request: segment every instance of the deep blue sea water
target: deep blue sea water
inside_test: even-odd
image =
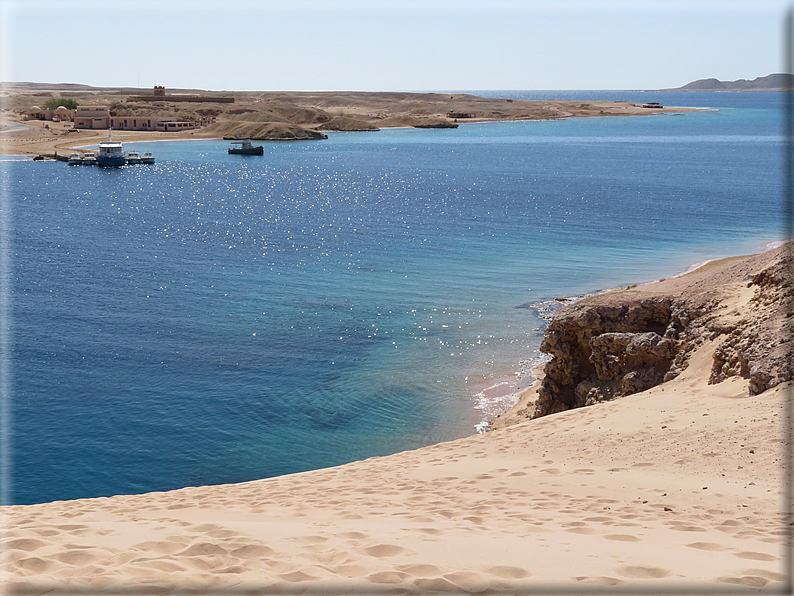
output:
[[[157,164],[110,169],[71,167],[59,162],[2,161],[11,211],[13,503],[30,503],[243,481],[334,465],[469,435],[506,400],[485,403],[481,392],[500,383],[527,383],[527,367],[537,362],[544,321],[539,312],[546,301],[674,275],[705,259],[759,251],[782,235],[781,96],[774,93],[514,92],[477,93],[528,98],[627,99],[716,108],[672,115],[472,124],[453,130],[394,129],[371,133],[333,133],[324,141],[266,143],[264,156],[229,156],[223,140],[129,144],[126,149],[154,151]]]

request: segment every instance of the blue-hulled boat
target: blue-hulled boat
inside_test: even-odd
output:
[[[106,167],[116,167],[125,165],[126,158],[123,146],[120,142],[113,142],[112,137],[112,128],[109,132],[109,137],[108,141],[99,144],[99,152],[97,156],[97,161],[98,165]]]

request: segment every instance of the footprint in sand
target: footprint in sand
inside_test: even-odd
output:
[[[588,535],[596,534],[599,532],[592,528],[582,527],[577,528],[572,528],[566,529],[567,532],[579,534]]]
[[[463,587],[467,590],[481,590],[492,584],[486,576],[468,571],[459,571],[443,575],[443,578],[459,586]]]
[[[188,568],[173,561],[158,559],[156,560],[140,561],[136,563],[131,567],[145,568],[148,572],[152,569],[165,572],[166,573],[173,573],[185,571],[188,571]]]
[[[439,529],[435,528],[416,528],[414,531],[426,534],[433,535],[443,534],[443,531]]]
[[[375,557],[380,558],[392,556],[402,553],[405,549],[397,545],[383,544],[376,545],[364,548],[364,552],[369,555]]]
[[[228,538],[237,536],[239,535],[235,532],[227,530],[214,530],[206,533],[208,537],[209,536],[215,538]]]
[[[582,576],[571,578],[576,581],[584,583],[597,584],[603,585],[614,586],[623,583],[622,580],[610,577],[603,576],[595,577],[591,577]]]
[[[1,545],[3,549],[13,549],[31,552],[46,545],[47,543],[40,540],[29,538],[20,538],[16,539],[13,539]]]
[[[80,567],[84,567],[101,559],[110,559],[110,551],[90,548],[82,548],[58,554],[54,558],[64,563]]]
[[[306,573],[302,571],[298,570],[293,572],[279,575],[281,578],[289,582],[294,582],[311,581],[319,579],[319,577]]]
[[[761,569],[747,569],[742,572],[747,575],[759,576],[772,581],[779,582],[783,582],[787,581],[788,577],[784,574],[767,570]]]
[[[776,561],[780,559],[775,556],[763,553],[757,552],[747,551],[743,551],[745,552],[734,553],[735,556],[742,558],[755,560],[766,561]]]
[[[441,570],[437,566],[426,564],[413,564],[409,565],[403,565],[398,567],[398,569],[406,574],[417,577],[429,577],[436,576],[441,574]]]
[[[356,539],[356,540],[369,538],[368,534],[352,531],[354,532],[348,532],[340,534],[340,537],[350,539]]]
[[[174,554],[178,556],[196,556],[219,555],[226,555],[228,551],[216,544],[204,542],[202,543],[197,543],[182,551]]]
[[[748,586],[753,587],[763,587],[769,582],[765,578],[758,576],[743,576],[741,577],[720,577],[715,581],[722,583],[728,583]]]
[[[251,544],[233,550],[230,554],[234,557],[242,559],[247,559],[269,557],[275,554],[274,550],[264,545],[255,545]]]
[[[176,552],[185,548],[185,544],[169,541],[150,541],[133,545],[131,549],[160,554],[173,554]]]
[[[20,568],[32,573],[41,574],[46,573],[52,570],[55,564],[52,560],[35,557],[27,557],[29,558],[22,559],[16,562],[16,565]]]
[[[661,568],[649,566],[623,566],[616,569],[617,573],[623,576],[636,579],[652,579],[667,577],[671,572],[668,570]]]
[[[351,578],[359,578],[363,576],[371,570],[369,568],[361,565],[351,564],[343,565],[335,567],[335,572],[344,576]]]
[[[672,525],[669,529],[671,530],[689,532],[706,532],[707,530],[703,528],[697,526],[679,525]]]
[[[503,579],[513,580],[522,579],[531,576],[530,572],[523,568],[512,566],[495,566],[487,569],[486,571],[491,574]]]
[[[441,577],[435,578],[418,578],[412,583],[420,589],[431,592],[449,592],[453,593],[461,591],[459,586]]]
[[[307,544],[321,544],[327,542],[328,538],[326,537],[315,535],[309,536],[303,536],[297,537],[290,539],[293,541],[302,543]]]
[[[189,531],[199,533],[205,533],[220,530],[226,529],[224,527],[213,524],[208,523],[194,526],[188,528]]]
[[[398,571],[381,571],[369,575],[364,579],[374,584],[400,584],[402,583],[411,576],[406,573],[402,573]]]
[[[688,547],[706,551],[711,551],[716,552],[725,551],[726,547],[716,543],[700,542],[684,545]]]

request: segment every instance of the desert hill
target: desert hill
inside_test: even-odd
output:
[[[794,75],[788,74],[776,73],[762,77],[758,77],[752,80],[740,79],[733,81],[723,81],[713,78],[702,79],[691,82],[679,88],[664,90],[695,91],[779,91],[791,88],[794,83]]]

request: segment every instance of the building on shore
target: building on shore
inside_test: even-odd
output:
[[[67,108],[63,106],[59,106],[54,109],[46,109],[38,106],[34,106],[24,112],[24,120],[31,120],[64,121],[70,121],[72,118],[73,110]]]
[[[156,131],[165,132],[196,129],[211,123],[211,119],[207,118],[188,121],[176,121],[168,117],[136,116],[112,116],[107,107],[93,106],[79,106],[74,112],[74,128],[81,129],[107,129],[111,126],[113,130],[142,131]]]
[[[74,128],[89,129],[108,129],[110,121],[110,114],[107,107],[99,106],[78,106],[73,112],[73,116]]]
[[[190,95],[188,94],[166,94],[165,86],[155,86],[151,95],[134,95],[127,98],[127,102],[143,101],[150,102],[154,101],[183,102],[201,102],[224,103],[234,103],[235,99],[231,96]]]
[[[197,129],[212,123],[212,117],[195,118],[188,120],[174,120],[172,116],[145,116],[131,115],[121,116],[111,115],[109,107],[94,105],[84,105],[73,109],[69,109],[63,106],[53,109],[46,109],[36,106],[24,111],[23,116],[25,120],[47,120],[73,122],[74,129],[82,129],[105,130],[109,128],[116,130],[141,131],[156,131],[165,132]],[[156,87],[155,91],[158,101],[182,101],[182,99],[174,100],[174,96],[166,95],[164,87]],[[201,101],[214,101],[221,98],[211,98],[207,97]],[[233,101],[235,98],[225,98]],[[198,101],[190,99],[183,101]]]
[[[166,132],[197,129],[210,123],[210,119],[205,118],[200,120],[184,121],[177,121],[167,118],[155,117],[111,116],[110,121],[111,125],[114,130],[129,130],[140,131],[153,130],[162,132]]]

